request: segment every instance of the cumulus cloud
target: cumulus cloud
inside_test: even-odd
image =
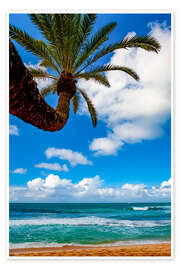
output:
[[[127,184],[129,183],[125,184],[122,186],[122,189],[127,190],[137,191],[145,188],[145,185],[143,184]]]
[[[16,174],[25,174],[27,171],[27,169],[22,168],[18,168],[14,170],[13,173]]]
[[[171,178],[167,181],[163,181],[161,184],[161,188],[169,188],[172,184],[172,179]]]
[[[137,143],[143,140],[151,140],[163,135],[163,125],[170,116],[171,104],[171,54],[171,34],[169,29],[165,23],[161,24],[155,23],[149,23],[150,30],[149,34],[156,38],[161,43],[161,51],[157,54],[145,51],[139,48],[133,48],[126,50],[120,49],[115,51],[109,62],[110,64],[126,66],[135,70],[140,77],[140,81],[136,82],[129,76],[125,73],[118,71],[107,72],[108,79],[111,85],[111,89],[98,85],[94,82],[82,80],[78,83],[81,88],[86,90],[97,110],[100,120],[104,121],[108,128],[107,136],[103,138],[95,138],[90,145],[90,150],[95,152],[98,155],[105,155],[116,154],[119,149],[126,143]],[[87,110],[85,104],[81,113],[87,114]]]
[[[163,181],[159,186],[155,186],[149,187],[144,184],[135,184],[127,183],[118,188],[112,187],[106,187],[103,185],[104,181],[97,175],[91,178],[84,178],[77,183],[73,183],[72,180],[66,179],[61,179],[58,175],[50,174],[44,179],[40,178],[36,178],[27,182],[27,187],[18,187],[14,186],[10,187],[10,201],[27,202],[151,202],[170,201],[171,193],[171,180]]]
[[[69,149],[59,149],[55,148],[51,147],[53,148],[48,148],[45,152],[46,156],[48,159],[54,157],[56,157],[63,160],[67,160],[71,165],[71,166],[75,166],[79,164],[84,165],[92,165],[92,162],[87,159],[82,153],[73,151]]]
[[[90,146],[90,150],[93,151],[97,152],[96,153],[95,155],[107,155],[116,153],[117,148],[124,144],[120,141],[115,139],[111,139],[111,136],[108,137],[110,138],[98,138],[94,139]]]
[[[66,172],[69,171],[69,170],[66,164],[63,164],[61,167],[59,163],[39,163],[41,164],[37,164],[33,167],[40,168],[42,168],[50,170],[58,171],[62,171]]]
[[[17,126],[15,125],[10,125],[9,128],[9,133],[10,135],[14,135],[18,136],[19,135],[19,131]]]

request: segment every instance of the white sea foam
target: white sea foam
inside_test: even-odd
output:
[[[26,242],[24,243],[9,243],[9,247],[10,249],[25,248],[34,248],[49,247],[63,247],[65,245],[73,245],[68,243],[66,244],[65,244],[61,243],[63,244],[52,242],[53,243],[43,242]]]
[[[45,225],[60,225],[79,226],[97,225],[106,226],[113,226],[134,227],[150,227],[161,226],[165,226],[170,224],[170,220],[157,221],[153,221],[131,220],[121,220],[105,218],[91,216],[89,217],[71,218],[47,219],[43,218],[39,219],[34,219],[14,220],[10,220],[10,226],[21,226],[30,225],[28,226],[34,225],[38,226]]]
[[[143,211],[141,210],[145,211],[149,209],[149,207],[133,207],[133,210],[139,211],[137,210]]]
[[[111,243],[90,244],[82,244],[74,242],[70,243],[59,243],[53,242],[49,243],[45,242],[33,242],[15,243],[9,243],[9,247],[10,249],[27,248],[32,248],[51,247],[55,247],[72,246],[76,245],[81,246],[89,246],[93,247],[104,246],[102,247],[111,246],[115,246],[134,245],[141,245],[148,244],[165,243],[169,243],[170,241],[161,240],[155,239],[157,240],[136,240],[122,241],[118,241]]]

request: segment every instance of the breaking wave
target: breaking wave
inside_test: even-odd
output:
[[[43,218],[39,219],[34,219],[14,220],[10,220],[10,226],[33,226],[54,225],[59,225],[80,226],[97,225],[106,226],[113,226],[134,227],[151,227],[162,226],[166,226],[170,224],[169,220],[159,220],[155,221],[147,220],[149,221],[133,220],[121,220],[91,216],[91,217],[68,218],[57,218],[47,219]]]

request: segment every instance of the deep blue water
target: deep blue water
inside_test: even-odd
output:
[[[9,233],[10,247],[39,246],[57,246],[67,244],[120,244],[136,242],[140,243],[153,242],[170,241],[171,237],[171,203],[101,203],[89,204],[82,203],[78,204],[72,203],[67,204],[37,203],[10,203],[10,228]]]

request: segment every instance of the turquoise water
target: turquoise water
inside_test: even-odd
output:
[[[171,235],[171,207],[170,203],[131,203],[127,204],[119,203],[107,203],[87,204],[83,203],[77,204],[73,203],[65,204],[39,203],[10,203],[10,226],[9,235],[10,247],[57,246],[61,246],[67,244],[79,244],[83,245],[108,244],[112,245],[136,242],[141,243],[165,242],[170,241]]]

